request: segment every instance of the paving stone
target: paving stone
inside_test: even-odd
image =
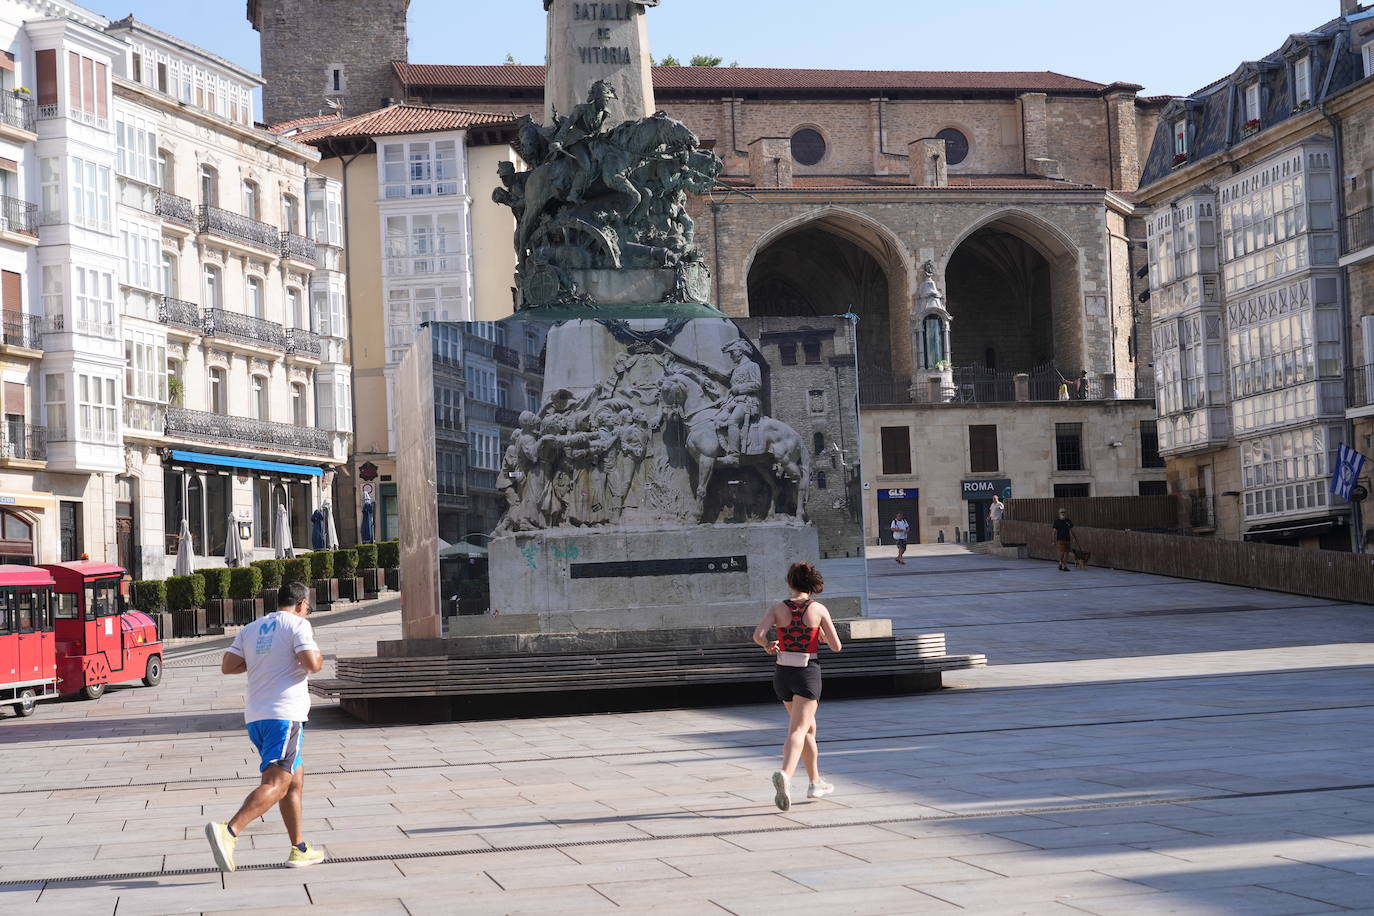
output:
[[[1338,907],[1260,887],[1242,887],[1214,888],[1126,897],[1074,899],[1071,905],[1098,916],[1153,916],[1157,914],[1194,914],[1243,913],[1247,916],[1279,916],[1338,911]]]

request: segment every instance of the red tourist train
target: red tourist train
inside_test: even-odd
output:
[[[79,694],[90,700],[102,696],[108,684],[139,680],[146,686],[156,686],[161,680],[163,651],[154,620],[144,613],[124,610],[123,568],[91,560],[31,566],[0,565],[0,706],[11,705],[20,717],[33,713],[37,700],[67,694]]]

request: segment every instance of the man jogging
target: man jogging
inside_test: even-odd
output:
[[[247,826],[277,804],[292,845],[286,865],[301,868],[324,860],[324,854],[304,841],[301,829],[304,774],[301,753],[303,726],[309,714],[308,674],[319,672],[324,663],[306,618],[311,609],[306,586],[294,581],[278,589],[278,611],[242,628],[224,655],[220,671],[228,675],[248,673],[245,719],[248,735],[260,754],[261,782],[227,823],[209,822],[204,828],[216,861],[222,871],[235,871],[234,852],[238,837]]]

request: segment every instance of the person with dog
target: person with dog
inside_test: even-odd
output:
[[[771,775],[776,807],[783,812],[789,810],[791,803],[791,779],[799,761],[805,765],[810,781],[806,797],[817,798],[833,793],[834,787],[822,778],[819,769],[816,736],[816,717],[822,685],[818,653],[822,636],[832,651],[841,652],[842,644],[828,609],[812,598],[823,591],[824,581],[820,572],[811,563],[800,562],[791,564],[786,579],[791,594],[789,598],[770,606],[753,635],[753,641],[775,658],[774,683],[775,694],[787,710],[789,721],[788,734],[783,747],[783,766]],[[776,639],[768,640],[770,630],[776,630]]]
[[[1055,539],[1058,551],[1058,569],[1062,571],[1070,571],[1069,558],[1072,546],[1072,531],[1074,524],[1069,517],[1066,509],[1060,508],[1058,512],[1058,517],[1052,524],[1055,534]]]

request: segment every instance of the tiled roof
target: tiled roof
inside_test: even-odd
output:
[[[268,132],[280,135],[306,127],[338,121],[341,117],[336,113],[299,117],[264,127]]]
[[[323,124],[295,135],[293,139],[301,143],[310,143],[327,139],[351,137],[361,138],[436,131],[469,129],[475,127],[508,125],[514,121],[514,115],[404,104],[397,104],[350,118]]]
[[[1101,190],[1094,186],[1031,175],[950,175],[948,188],[914,185],[908,175],[883,175],[879,176],[851,175],[838,176],[794,175],[791,189],[813,190],[870,189],[917,189],[930,190],[963,189],[987,191],[1030,190],[1061,191]],[[749,176],[721,176],[718,183],[731,188],[754,189]]]
[[[739,67],[653,67],[652,74],[656,90],[769,90],[890,89],[955,91],[962,90],[1006,90],[1098,92],[1106,85],[1047,71],[1026,72],[829,70]],[[543,90],[545,67],[525,65],[437,65],[396,62],[392,65],[401,83],[412,86],[518,90]]]

